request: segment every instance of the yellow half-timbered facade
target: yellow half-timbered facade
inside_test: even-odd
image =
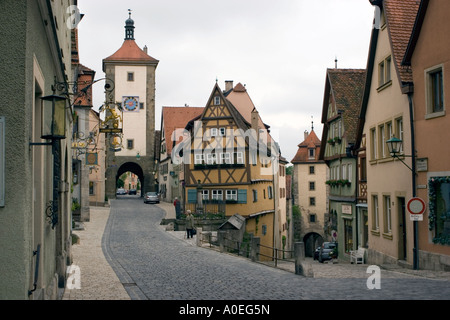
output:
[[[186,128],[190,136],[189,143],[186,143],[183,150],[185,162],[185,209],[206,216],[212,214],[217,214],[229,217],[238,214],[246,218],[246,232],[260,238],[260,259],[264,260],[271,256],[274,245],[281,242],[274,237],[280,237],[280,233],[274,231],[274,226],[278,225],[279,218],[275,215],[286,213],[276,209],[277,203],[275,198],[280,196],[278,179],[279,161],[280,155],[268,131],[268,126],[263,124],[255,108],[248,113],[247,120],[240,110],[244,105],[234,106],[227,97],[234,89],[245,88],[240,84],[230,91],[223,92],[216,83],[205,108],[200,116],[190,121]]]

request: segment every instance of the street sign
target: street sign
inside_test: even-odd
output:
[[[407,204],[407,209],[410,214],[410,220],[413,221],[423,221],[423,213],[425,212],[426,208],[425,202],[420,198],[416,197],[410,199]]]

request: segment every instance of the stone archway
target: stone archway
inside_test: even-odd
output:
[[[136,163],[132,162],[126,162],[120,166],[116,174],[115,182],[117,186],[117,181],[121,175],[127,172],[131,172],[136,175],[138,176],[140,182],[141,192],[141,196],[143,196],[143,193],[145,182],[144,174],[142,169],[141,166]]]
[[[324,241],[323,237],[319,234],[314,232],[310,232],[303,237],[303,241],[305,246],[305,256],[308,257],[313,257],[315,249],[323,243]]]

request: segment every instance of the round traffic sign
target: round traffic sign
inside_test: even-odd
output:
[[[426,208],[425,202],[420,198],[416,197],[414,198],[412,198],[408,201],[407,206],[408,212],[411,214],[417,214],[419,215],[424,213]]]

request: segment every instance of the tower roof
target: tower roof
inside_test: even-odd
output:
[[[129,12],[129,18],[125,22],[125,39],[121,47],[112,55],[108,57],[103,60],[103,71],[105,71],[105,63],[119,63],[142,64],[150,64],[157,65],[159,61],[149,55],[142,49],[136,44],[134,37],[134,20],[131,19],[131,12]]]

